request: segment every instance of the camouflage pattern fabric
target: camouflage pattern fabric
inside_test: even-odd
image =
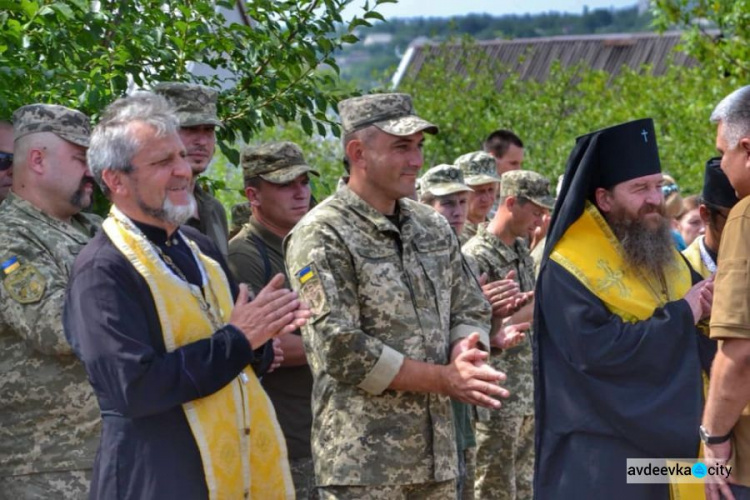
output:
[[[456,447],[450,398],[442,395],[387,390],[405,358],[437,364],[447,364],[450,343],[478,330],[483,344],[487,347],[490,307],[460,254],[457,240],[446,220],[431,208],[407,199],[398,200],[399,227],[344,186],[305,216],[285,240],[286,265],[293,289],[309,304],[314,316],[303,329],[304,346],[314,377],[312,447],[318,485],[404,485],[449,480],[456,477]]]
[[[290,460],[290,468],[295,490],[295,496],[297,500],[315,500],[319,499],[315,486],[314,466],[312,457],[305,457],[296,459]]]
[[[429,193],[435,196],[444,196],[460,192],[469,192],[474,191],[465,184],[462,171],[458,168],[452,165],[447,165],[443,164],[431,168],[419,179],[418,188],[420,193]]]
[[[389,134],[399,136],[407,136],[422,131],[432,134],[438,134],[438,127],[431,123],[417,116],[410,96],[402,93],[387,93],[385,94],[374,94],[346,99],[339,102],[338,109],[342,124],[343,134],[346,135],[369,126],[374,126]]]
[[[53,500],[86,500],[89,496],[89,487],[91,480],[91,470],[81,471],[52,472],[5,477],[0,477],[0,499],[6,500]]]
[[[99,408],[83,367],[65,339],[61,317],[66,286],[75,257],[91,238],[102,221],[97,216],[86,214],[74,215],[73,224],[67,224],[48,216],[11,192],[0,208],[0,263],[16,257],[19,267],[6,267],[0,292],[0,373],[4,374],[0,382],[0,477],[79,470],[92,468],[100,434]],[[46,498],[60,498],[51,492]]]
[[[533,471],[534,454],[533,447],[534,384],[532,366],[532,353],[529,333],[522,344],[506,351],[492,350],[490,365],[507,374],[508,378],[504,386],[510,391],[511,395],[497,412],[477,407],[476,437],[477,441],[477,471],[475,485],[475,498],[532,498],[528,495],[506,496],[508,491],[516,491],[516,484],[531,484],[531,476],[526,477],[515,472]],[[534,289],[534,264],[525,242],[519,237],[511,248],[488,231],[486,226],[481,226],[477,234],[463,246],[462,251],[475,259],[482,273],[487,273],[489,282],[503,279],[509,271],[514,270],[522,292]],[[508,427],[508,421],[528,418],[530,423],[513,427],[519,434],[512,434]]]
[[[526,170],[515,170],[506,172],[501,176],[500,199],[509,196],[523,197],[542,207],[549,209],[554,209],[555,198],[549,194],[549,180],[540,174]]]
[[[462,170],[465,182],[469,186],[474,186],[496,182],[500,182],[501,178],[497,175],[496,162],[495,158],[488,153],[481,151],[468,153],[458,157],[453,164]]]
[[[79,111],[57,105],[43,104],[30,104],[17,109],[13,114],[12,118],[15,140],[30,134],[42,132],[51,132],[68,141],[83,147],[88,147],[91,128],[89,118]]]
[[[476,427],[478,444],[477,451],[475,481],[475,500],[491,499],[496,500],[528,500],[533,498],[534,450],[534,416],[506,416],[501,419],[495,419],[485,422],[478,422]],[[513,374],[509,374],[509,381]]]
[[[268,143],[255,147],[247,147],[242,150],[241,163],[243,170],[243,176],[246,183],[250,179],[259,176],[266,181],[277,184],[284,184],[290,182],[304,173],[311,173],[319,177],[319,173],[305,162],[301,149],[294,142],[281,142],[277,143]]]
[[[480,224],[476,224],[472,223],[467,220],[464,226],[461,234],[459,238],[462,245],[464,245],[473,237],[477,234],[478,228],[482,225],[486,226],[487,221]]]
[[[153,88],[153,92],[166,98],[172,107],[181,127],[189,127],[201,125],[211,125],[223,127],[223,123],[218,119],[217,112],[218,91],[201,85],[178,82],[164,82],[158,84]]]
[[[390,485],[375,487],[349,486],[332,486],[319,488],[319,495],[322,500],[416,500],[448,500],[456,498],[456,485],[455,480],[432,483],[412,484],[405,486]]]
[[[247,223],[252,213],[252,209],[250,203],[246,201],[247,202],[238,203],[232,206],[230,213],[231,213],[230,217],[231,221],[229,229],[229,238],[230,240],[239,233],[243,225]]]

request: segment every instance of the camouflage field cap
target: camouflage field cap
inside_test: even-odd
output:
[[[459,168],[453,165],[442,164],[431,168],[423,174],[418,184],[421,194],[425,193],[429,193],[435,196],[444,196],[461,192],[469,192],[474,191],[464,183],[463,174]]]
[[[223,123],[218,119],[217,108],[218,92],[206,86],[179,82],[164,82],[156,85],[152,90],[157,94],[161,95],[167,99],[179,121],[181,127],[188,127],[202,125],[211,125],[223,127]]]
[[[341,120],[344,135],[372,125],[389,134],[397,136],[407,136],[422,131],[432,134],[438,133],[438,127],[431,123],[417,116],[410,96],[402,93],[389,93],[385,94],[374,94],[351,98],[339,102],[338,109]]]
[[[84,147],[88,147],[91,130],[90,121],[86,115],[79,111],[62,106],[46,104],[31,104],[18,108],[12,116],[14,140],[30,134],[41,132],[51,132],[72,143]]]
[[[549,180],[545,177],[538,173],[526,170],[515,170],[504,173],[502,177],[500,192],[501,197],[512,196],[523,197],[542,207],[549,209],[554,209],[555,198],[549,194]]]
[[[462,170],[467,185],[472,186],[496,182],[500,182],[501,178],[497,174],[497,170],[495,158],[488,153],[481,151],[474,152],[465,154],[456,159],[454,164]]]
[[[283,184],[291,181],[303,173],[311,173],[319,177],[319,173],[305,162],[301,149],[295,144],[291,142],[280,142],[276,143],[267,143],[257,147],[247,147],[242,151],[241,162],[245,181],[258,176],[269,182],[277,184]]]

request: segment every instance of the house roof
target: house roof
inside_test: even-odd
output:
[[[441,57],[445,57],[446,70],[453,74],[466,75],[466,61],[476,50],[512,71],[519,74],[522,80],[531,79],[543,81],[548,77],[553,62],[559,60],[564,68],[581,62],[593,69],[606,71],[616,75],[624,64],[635,70],[645,64],[650,64],[655,75],[663,74],[670,64],[689,67],[696,65],[696,61],[682,52],[674,50],[680,41],[681,31],[662,33],[639,33],[565,36],[503,40],[478,41],[473,44],[424,42],[413,44],[405,53],[393,80],[393,86],[397,87],[401,80],[419,78],[419,72],[424,65]],[[501,85],[506,75],[499,74],[497,84]]]

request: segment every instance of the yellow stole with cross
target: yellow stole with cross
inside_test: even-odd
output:
[[[271,403],[252,369],[247,367],[232,382],[213,394],[182,404],[183,408],[200,453],[210,500],[237,499],[294,499],[294,490],[288,463],[285,441]],[[171,352],[180,347],[211,336],[218,327],[228,322],[233,306],[229,284],[221,266],[214,260],[202,254],[195,243],[186,239],[201,270],[205,285],[202,291],[174,274],[159,256],[154,246],[129,219],[114,206],[102,227],[117,249],[127,258],[147,283],[156,306],[166,349]]]
[[[692,285],[691,273],[687,265],[675,248],[673,263],[665,269],[664,283],[656,277],[628,271],[620,243],[603,217],[595,206],[587,201],[585,209],[580,218],[570,226],[550,254],[550,258],[575,276],[583,285],[603,302],[607,308],[625,321],[634,322],[650,318],[656,308],[664,306],[667,302],[682,299]],[[703,484],[670,483],[670,493],[672,500],[701,500],[705,498]],[[680,461],[680,465],[691,465]]]

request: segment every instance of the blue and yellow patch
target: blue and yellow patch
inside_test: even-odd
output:
[[[315,276],[315,273],[312,267],[308,265],[299,271],[298,270],[297,276],[300,284],[304,284]]]
[[[46,287],[46,280],[42,274],[32,265],[28,263],[22,265],[17,257],[14,256],[0,263],[0,268],[2,268],[5,276],[2,283],[8,295],[16,301],[22,304],[27,304],[37,302],[43,297]]]

